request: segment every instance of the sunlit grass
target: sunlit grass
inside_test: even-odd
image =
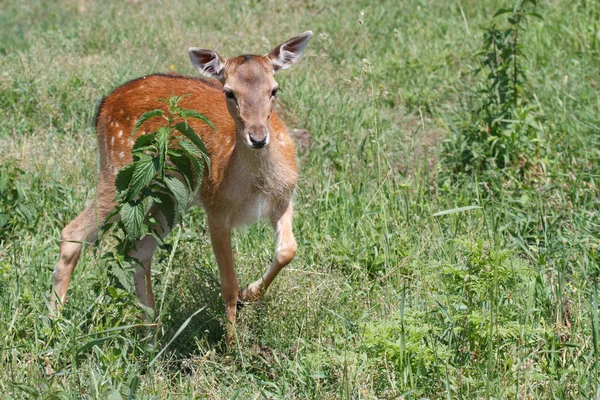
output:
[[[600,82],[599,1],[552,2],[539,6],[545,20],[532,22],[523,41],[529,61],[528,80],[544,118],[546,158],[532,183],[487,195],[491,182],[472,181],[442,189],[438,183],[440,147],[450,131],[447,121],[463,111],[464,94],[473,87],[473,53],[480,47],[481,29],[504,2],[322,2],[265,2],[126,2],[62,2],[51,7],[17,2],[7,3],[0,17],[0,163],[14,157],[25,174],[20,178],[27,195],[25,202],[40,214],[34,225],[20,224],[0,239],[0,395],[27,398],[27,391],[87,398],[136,394],[140,398],[282,398],[593,398],[599,392],[598,305],[599,248]],[[111,243],[86,251],[75,272],[63,318],[53,322],[46,318],[60,231],[92,199],[96,176],[96,139],[91,122],[99,99],[127,80],[155,72],[195,73],[186,56],[189,45],[212,48],[227,56],[266,52],[275,44],[309,28],[316,33],[302,61],[277,76],[282,107],[290,128],[307,128],[313,139],[308,149],[298,152],[301,175],[295,199],[298,256],[280,275],[262,303],[245,307],[239,317],[238,346],[231,352],[223,351],[223,305],[203,211],[194,209],[168,239],[176,253],[160,250],[155,257],[153,276],[163,324],[155,332],[138,326],[140,312],[133,292],[126,290],[100,256]],[[252,282],[267,267],[273,250],[272,232],[266,223],[239,230],[234,236],[234,253],[241,284]],[[192,314],[204,307],[153,365],[148,365]],[[472,205],[483,208],[436,216],[438,212]]]

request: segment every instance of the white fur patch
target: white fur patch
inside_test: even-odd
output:
[[[267,198],[263,196],[259,196],[256,200],[256,218],[259,219],[261,218],[268,213],[269,207],[269,202]]]

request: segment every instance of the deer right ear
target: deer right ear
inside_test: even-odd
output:
[[[209,50],[190,47],[188,51],[190,59],[193,65],[199,72],[208,77],[212,77],[221,80],[224,67],[224,61],[216,52]]]

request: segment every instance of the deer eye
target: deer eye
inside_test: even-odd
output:
[[[227,99],[237,100],[236,99],[236,97],[232,90],[225,90],[225,95]]]
[[[276,97],[277,93],[279,89],[280,88],[276,87],[272,90],[271,95],[271,97]]]

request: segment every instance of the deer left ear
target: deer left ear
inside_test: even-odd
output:
[[[201,73],[206,76],[215,78],[221,80],[223,75],[224,61],[215,51],[196,48],[189,48],[188,51],[190,59],[194,67]]]
[[[281,69],[285,69],[291,67],[300,57],[312,36],[312,31],[307,31],[296,36],[274,48],[267,56],[271,61],[275,72]]]

